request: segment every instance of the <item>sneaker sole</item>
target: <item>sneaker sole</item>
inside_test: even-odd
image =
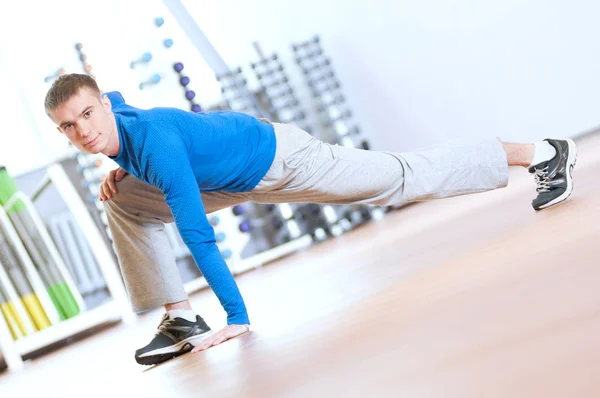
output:
[[[540,210],[557,204],[566,200],[571,195],[573,188],[573,183],[572,172],[575,166],[577,158],[577,148],[575,142],[571,139],[567,139],[569,147],[569,156],[567,160],[568,173],[567,174],[567,188],[563,194],[551,201],[544,205],[539,207]]]
[[[150,352],[142,356],[135,357],[137,363],[143,365],[155,365],[164,362],[189,352],[199,343],[211,334],[212,334],[212,329],[202,334],[191,337],[171,346]]]

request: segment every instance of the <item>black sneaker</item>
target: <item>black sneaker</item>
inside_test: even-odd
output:
[[[207,337],[211,329],[199,315],[196,315],[196,321],[193,322],[177,317],[172,320],[166,312],[162,318],[155,336],[149,344],[135,352],[135,358],[138,363],[144,365],[152,365],[160,363],[188,352],[193,349],[195,344],[199,343]]]
[[[533,208],[537,211],[557,204],[567,199],[570,195],[573,189],[572,172],[576,162],[577,150],[575,143],[572,139],[562,140],[546,139],[546,141],[556,149],[556,153],[555,157],[547,161],[542,162],[529,168],[529,172],[534,175],[537,185],[538,196],[532,202]]]

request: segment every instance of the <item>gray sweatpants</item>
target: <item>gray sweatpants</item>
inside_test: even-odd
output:
[[[356,149],[323,143],[302,130],[292,125],[274,123],[277,143],[274,162],[264,177],[252,191],[241,193],[214,192],[200,193],[207,213],[249,201],[260,203],[299,203],[392,205],[481,192],[503,187],[508,184],[508,168],[506,155],[500,141],[494,138],[464,143],[450,143],[409,153],[397,153]],[[164,223],[173,222],[172,214],[159,190],[129,175],[117,184],[118,194],[104,204],[125,283],[134,311],[139,312],[187,299],[171,247],[164,229]]]

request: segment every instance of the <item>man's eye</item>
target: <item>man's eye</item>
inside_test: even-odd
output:
[[[89,117],[92,111],[90,110],[86,112],[85,112],[84,116],[87,117]]]
[[[65,126],[65,130],[66,128],[67,130],[73,127],[73,125],[71,124],[69,124]]]

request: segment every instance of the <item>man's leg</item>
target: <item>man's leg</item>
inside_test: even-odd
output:
[[[507,162],[509,166],[516,166],[529,167],[533,159],[535,148],[535,144],[523,144],[507,143],[503,143],[503,148],[507,156]]]
[[[162,193],[157,189],[129,175],[117,183],[118,193],[112,199],[104,202],[108,221],[122,273],[133,309],[138,312],[164,306],[167,313],[160,322],[159,329],[163,332],[157,334],[151,343],[136,352],[136,360],[140,363],[148,365],[158,363],[190,350],[193,343],[192,339],[201,335],[210,330],[203,320],[193,312],[183,285],[175,260],[174,254],[165,231],[165,223],[173,222],[172,215]],[[205,210],[210,213],[248,200],[239,195],[218,192],[202,194]],[[195,334],[186,336],[186,327]],[[176,326],[175,330],[169,333],[170,326]]]
[[[270,170],[249,195],[250,199],[257,202],[306,202],[336,204],[371,204],[384,206],[485,191],[505,186],[508,182],[508,168],[507,157],[499,140],[490,139],[468,144],[454,143],[410,153],[399,153],[361,150],[323,143],[300,129],[291,125],[275,124],[277,140],[277,150],[275,160]]]
[[[386,206],[474,193],[505,187],[508,183],[508,166],[518,165],[527,167],[534,157],[533,144],[506,144],[495,138],[463,143],[453,142],[408,153],[398,153],[379,151],[370,151],[327,144],[320,141],[295,126],[274,123],[277,140],[277,151],[273,165],[263,179],[249,194],[250,200],[260,203],[303,202],[338,204],[369,204]]]

